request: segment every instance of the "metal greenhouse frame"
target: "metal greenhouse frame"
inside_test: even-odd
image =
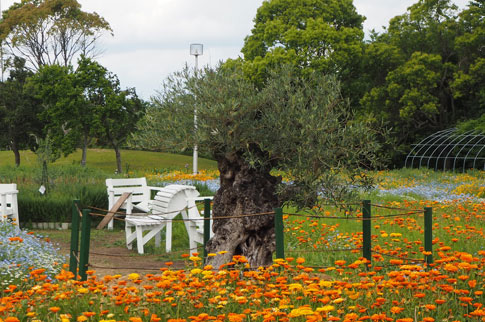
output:
[[[412,145],[412,149],[405,159],[405,167],[423,167],[446,170],[458,171],[460,168],[463,172],[467,169],[474,169],[485,170],[485,133],[478,131],[471,131],[460,133],[454,128],[437,132],[427,137],[420,142]]]

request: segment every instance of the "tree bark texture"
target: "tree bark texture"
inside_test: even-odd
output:
[[[242,215],[272,212],[279,204],[275,189],[281,178],[271,176],[268,169],[263,170],[251,168],[240,155],[235,154],[228,156],[224,156],[217,161],[220,173],[220,188],[214,197],[213,216],[214,220],[213,225],[214,236],[207,244],[207,253],[218,253],[216,257],[209,257],[208,264],[218,269],[221,265],[231,261],[233,255],[244,255],[248,260],[251,267],[266,266],[272,264],[272,255],[275,249],[274,215],[266,215],[245,217]],[[229,217],[236,217],[229,219],[216,219],[220,217]],[[221,251],[228,251],[224,254],[220,254]]]
[[[19,149],[16,138],[15,140],[14,138],[12,141],[11,147],[14,154],[15,162],[16,167],[19,167],[21,162]]]
[[[115,152],[116,157],[117,171],[118,173],[122,173],[122,163],[120,150],[118,146],[114,144],[113,145]]]
[[[88,138],[85,134],[83,137],[83,141],[82,152],[81,166],[84,167],[86,166],[87,154],[88,142]]]

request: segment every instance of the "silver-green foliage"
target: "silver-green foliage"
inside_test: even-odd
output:
[[[197,143],[202,150],[210,153],[217,161],[234,157],[242,157],[251,166],[262,171],[278,170],[289,174],[293,180],[290,184],[284,184],[278,189],[283,201],[294,201],[301,205],[309,205],[315,202],[318,194],[331,199],[342,199],[350,190],[349,185],[368,180],[360,175],[363,167],[372,166],[377,163],[376,151],[380,148],[375,139],[375,131],[366,124],[354,120],[347,101],[341,96],[339,83],[335,77],[315,72],[302,76],[296,68],[288,66],[271,73],[263,87],[257,87],[245,78],[240,69],[226,67],[214,69],[207,68],[195,74],[188,69],[176,73],[164,83],[164,87],[154,99],[145,119],[140,122],[140,132],[134,140],[139,146],[158,149],[189,148]],[[194,136],[194,113],[197,109],[197,130]]]

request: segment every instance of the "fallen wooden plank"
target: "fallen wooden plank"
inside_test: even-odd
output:
[[[115,214],[120,208],[123,203],[130,197],[131,193],[132,192],[124,192],[118,199],[111,209],[110,209],[108,213],[98,225],[96,228],[97,230],[104,228],[113,218]]]

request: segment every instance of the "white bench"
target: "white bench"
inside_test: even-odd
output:
[[[126,241],[128,249],[132,249],[132,244],[136,239],[138,253],[143,254],[144,250],[144,245],[155,236],[155,246],[159,247],[161,243],[161,230],[166,227],[166,252],[170,252],[172,245],[172,220],[179,214],[181,214],[189,236],[190,251],[194,251],[197,247],[197,243],[203,243],[203,231],[204,221],[197,209],[195,203],[198,200],[202,200],[207,198],[212,199],[212,197],[198,197],[199,193],[195,187],[186,185],[168,185],[160,190],[149,204],[150,212],[146,215],[142,216],[138,215],[127,215],[125,219]],[[144,235],[145,230],[149,232]]]
[[[148,206],[151,199],[151,190],[159,191],[163,188],[159,187],[148,186],[146,179],[143,177],[139,178],[112,179],[113,178],[106,179],[106,183],[107,189],[109,206],[108,209],[111,209],[118,199],[123,193],[130,192],[131,194],[129,198],[121,205],[120,209],[125,209],[127,214],[131,214],[134,207],[144,212],[148,212],[150,210]],[[113,229],[113,219],[108,224],[108,229]]]
[[[0,184],[0,220],[5,221],[10,218],[14,222],[16,226],[16,230],[18,231],[20,230],[19,225],[20,225],[19,220],[17,197],[18,192],[16,184]]]

